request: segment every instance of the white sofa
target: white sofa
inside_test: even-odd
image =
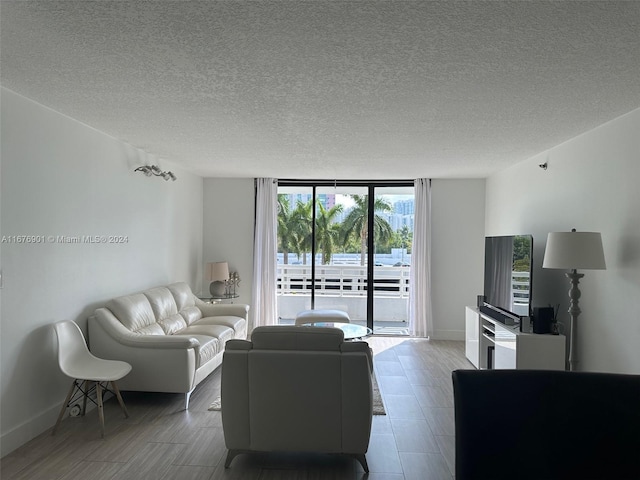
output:
[[[221,385],[223,430],[228,451],[225,467],[229,467],[234,457],[239,454],[263,451],[281,451],[318,452],[347,455],[356,458],[368,473],[366,455],[370,438],[372,419],[372,361],[371,350],[366,342],[345,342],[342,330],[333,328],[284,326],[264,326],[253,329],[250,341],[234,340],[229,342],[224,354]]]
[[[190,395],[197,385],[221,364],[227,340],[246,338],[247,322],[249,306],[244,304],[208,304],[197,298],[185,282],[154,288],[138,293],[112,299],[102,308],[98,308],[88,321],[88,332],[90,349],[97,357],[125,361],[132,365],[132,372],[119,382],[120,390],[181,393],[185,393],[185,408],[188,408]]]

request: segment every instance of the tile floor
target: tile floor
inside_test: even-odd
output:
[[[208,411],[209,403],[219,395],[220,381],[219,370],[202,383],[193,394],[189,411],[182,410],[183,395],[173,394],[123,393],[131,418],[124,419],[115,400],[105,402],[106,438],[99,437],[96,410],[89,412],[86,417],[66,418],[55,437],[47,431],[0,460],[0,477],[4,480],[136,479],[216,480],[220,479],[245,480],[347,480],[367,478],[371,480],[451,480],[454,472],[454,425],[451,371],[460,368],[473,368],[464,356],[464,342],[436,341],[398,337],[373,336],[368,339],[374,351],[376,373],[387,415],[374,417],[370,445],[367,457],[371,473],[367,477],[355,460],[338,456],[303,454],[266,454],[237,456],[228,470],[224,468],[225,448],[220,413]]]

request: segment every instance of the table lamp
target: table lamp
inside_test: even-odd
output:
[[[577,272],[577,269],[606,269],[601,236],[599,232],[578,232],[574,229],[570,232],[552,232],[548,234],[543,263],[543,268],[560,269],[567,269],[572,270],[565,274],[572,284],[569,291],[570,303],[569,313],[571,318],[570,329],[569,354],[569,367],[572,371],[576,369],[577,360],[576,353],[577,318],[581,312],[578,303],[581,293],[578,287],[579,281],[585,275]]]
[[[214,263],[208,263],[206,268],[207,278],[211,282],[209,291],[212,297],[223,297],[226,292],[226,283],[229,279],[229,270],[227,262],[216,262]]]

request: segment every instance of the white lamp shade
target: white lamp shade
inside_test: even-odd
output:
[[[601,236],[600,232],[573,232],[552,232],[548,234],[547,241],[543,263],[543,268],[568,269],[606,269]]]
[[[208,280],[213,282],[218,281],[225,281],[229,279],[229,270],[227,262],[217,262],[213,263],[208,263],[206,271]]]

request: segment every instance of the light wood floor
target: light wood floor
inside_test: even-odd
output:
[[[220,368],[193,392],[189,411],[182,410],[183,395],[122,392],[131,417],[125,420],[115,398],[105,403],[106,436],[100,439],[96,409],[84,417],[67,417],[54,437],[48,431],[1,459],[1,480],[22,479],[36,480],[103,479],[134,480],[189,479],[216,480],[220,479],[241,480],[347,480],[367,478],[371,480],[452,479],[454,470],[454,426],[451,370],[473,368],[464,356],[464,343],[393,337],[373,337],[368,340],[374,350],[376,374],[387,415],[373,417],[373,427],[367,459],[371,472],[367,477],[355,460],[338,456],[302,454],[266,454],[237,456],[229,469],[224,469],[225,449],[220,412],[208,411],[209,404],[220,394]]]

